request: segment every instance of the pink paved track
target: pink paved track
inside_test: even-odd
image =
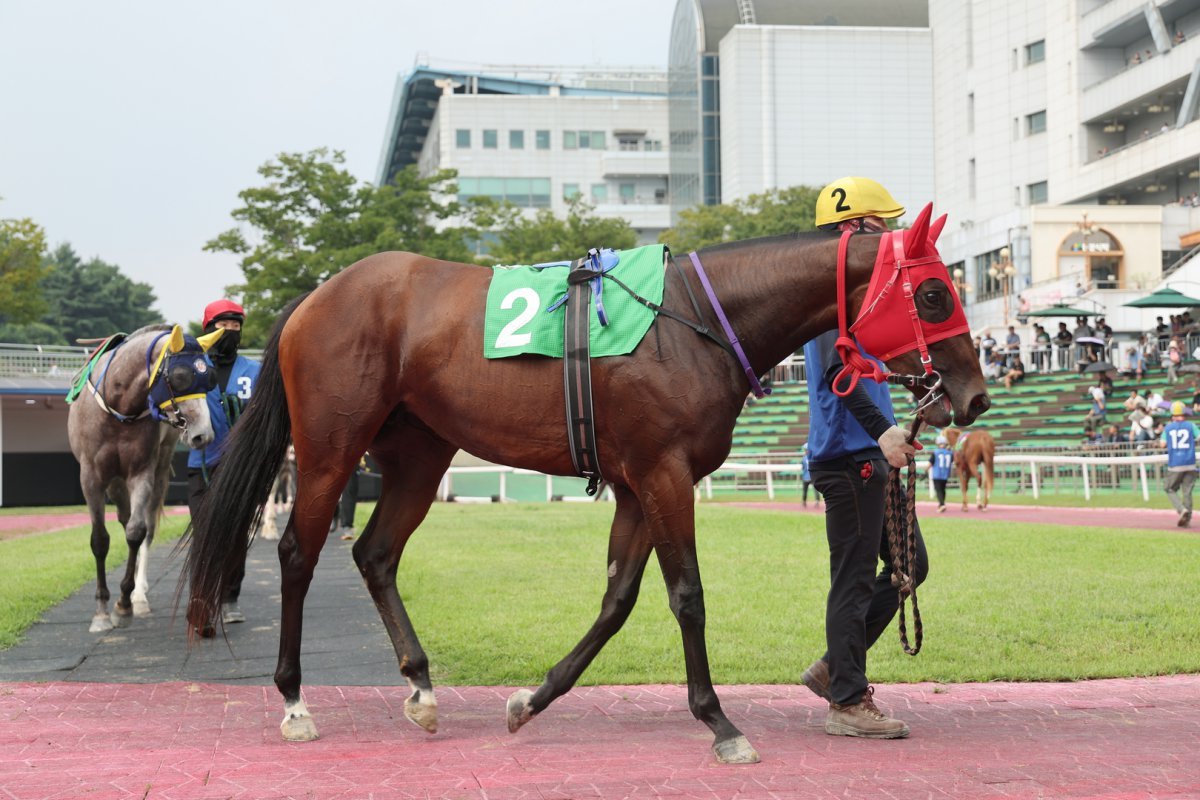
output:
[[[58,513],[7,515],[0,516],[0,538],[12,538],[33,533],[47,532],[90,524],[90,515],[85,512],[74,512],[72,513]],[[186,506],[169,506],[164,509],[166,515],[177,515],[189,513]],[[107,512],[106,521],[115,523],[117,518],[116,512]]]
[[[401,718],[402,689],[309,687],[304,694],[324,737],[310,744],[284,744],[277,735],[281,706],[274,688],[201,684],[0,684],[0,797],[27,800],[55,798],[254,798],[487,798],[491,800],[646,797],[709,798],[1200,798],[1200,728],[1195,717],[1200,675],[1055,684],[896,685],[879,687],[878,701],[911,723],[913,735],[902,742],[857,740],[824,735],[822,705],[801,686],[736,686],[719,688],[726,711],[757,747],[764,760],[758,765],[719,766],[709,756],[710,735],[686,710],[686,688],[675,686],[590,687],[573,690],[514,736],[507,733],[502,713],[509,688],[438,688],[442,731],[431,737]]]

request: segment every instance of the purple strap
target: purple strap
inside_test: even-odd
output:
[[[724,332],[733,348],[744,371],[747,376],[751,390],[757,399],[771,393],[769,389],[764,390],[750,365],[746,356],[722,308],[703,268],[696,252],[692,251],[689,255],[708,298],[716,314]]]

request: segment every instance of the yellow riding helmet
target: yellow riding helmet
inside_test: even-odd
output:
[[[1175,401],[1171,403],[1170,411],[1172,416],[1185,416],[1185,404],[1181,401]]]
[[[821,226],[872,215],[887,219],[902,216],[906,211],[881,184],[868,178],[860,177],[844,177],[825,186],[818,196],[815,209],[816,225]]]

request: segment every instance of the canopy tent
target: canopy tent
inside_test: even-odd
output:
[[[1144,297],[1122,304],[1127,307],[1146,308],[1180,308],[1196,306],[1200,306],[1200,300],[1186,295],[1169,287],[1163,287]]]
[[[1047,307],[1027,312],[1022,316],[1033,317],[1086,317],[1095,316],[1101,313],[1094,310],[1088,310],[1072,307],[1060,302]]]

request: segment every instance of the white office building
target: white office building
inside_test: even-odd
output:
[[[1200,281],[1190,257],[1200,239],[1200,209],[1190,203],[1200,189],[1200,125],[1195,123],[1200,95],[1200,0],[929,0],[929,22],[933,35],[934,148],[937,209],[950,213],[950,222],[938,246],[968,287],[968,315],[975,329],[1013,322],[1022,297],[1033,310],[1061,301],[1106,315],[1111,326],[1130,335],[1149,327],[1166,309],[1143,311],[1122,306],[1165,282]]]
[[[406,165],[415,164],[424,176],[449,167],[458,170],[459,199],[482,195],[510,202],[531,214],[542,208],[564,217],[568,199],[581,194],[601,217],[628,219],[642,242],[653,242],[669,226],[666,75],[650,69],[485,68],[477,73],[421,67],[399,78],[377,180],[387,182]]]
[[[914,213],[934,195],[931,38],[925,0],[739,0],[678,0],[673,21],[669,55],[671,114],[671,193],[673,214],[696,204],[729,203],[757,193],[799,185],[820,186],[845,175],[866,175],[881,182]]]

